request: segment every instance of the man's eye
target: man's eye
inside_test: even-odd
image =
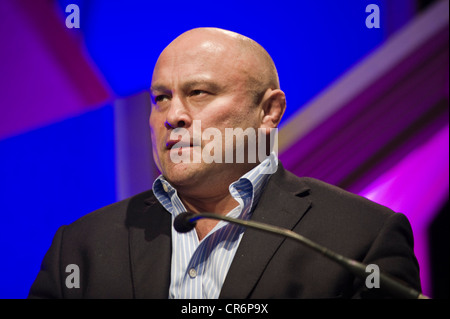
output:
[[[190,95],[193,96],[197,96],[202,94],[206,94],[208,92],[201,90],[193,90]]]
[[[166,95],[159,95],[154,97],[154,102],[157,103],[167,100],[169,97]]]

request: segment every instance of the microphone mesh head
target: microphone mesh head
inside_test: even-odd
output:
[[[187,212],[185,212],[180,214],[175,218],[173,226],[177,232],[184,233],[191,231],[195,226],[196,225],[196,221],[191,221],[190,219],[194,217],[196,213]]]

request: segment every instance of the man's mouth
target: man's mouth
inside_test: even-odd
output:
[[[188,141],[174,140],[168,140],[170,141],[166,142],[166,149],[169,150],[183,148],[193,147],[195,146],[192,142]]]

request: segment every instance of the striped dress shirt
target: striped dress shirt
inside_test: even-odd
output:
[[[227,273],[244,232],[244,228],[238,225],[231,224],[221,221],[200,241],[195,230],[185,233],[179,233],[172,228],[172,249],[171,278],[168,298],[173,299],[217,299],[219,295]],[[278,163],[277,155],[273,152],[269,157],[229,186],[230,195],[240,204],[229,212],[227,216],[244,219],[250,218],[252,212],[261,195],[263,189]],[[172,215],[172,224],[176,216],[186,210],[175,189],[160,175],[153,184],[153,191],[158,200]]]

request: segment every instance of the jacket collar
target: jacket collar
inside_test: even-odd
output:
[[[129,228],[129,246],[131,275],[133,283],[134,293],[134,297],[139,299],[143,298],[166,299],[168,296],[170,282],[171,256],[172,251],[171,242],[171,215],[157,201],[151,190],[151,196],[145,200],[141,199],[135,199],[135,203],[131,200],[127,213],[127,225]]]
[[[248,298],[253,289],[257,283],[267,265],[282,243],[286,239],[280,236],[271,235],[257,230],[249,229],[245,232],[230,268],[221,291],[220,298],[226,298],[241,299]],[[270,179],[252,216],[252,220],[258,221],[292,230],[298,223],[311,206],[311,202],[307,196],[309,193],[309,187],[292,174],[286,171],[280,164],[278,170]],[[265,247],[262,249],[257,249],[257,247]]]

